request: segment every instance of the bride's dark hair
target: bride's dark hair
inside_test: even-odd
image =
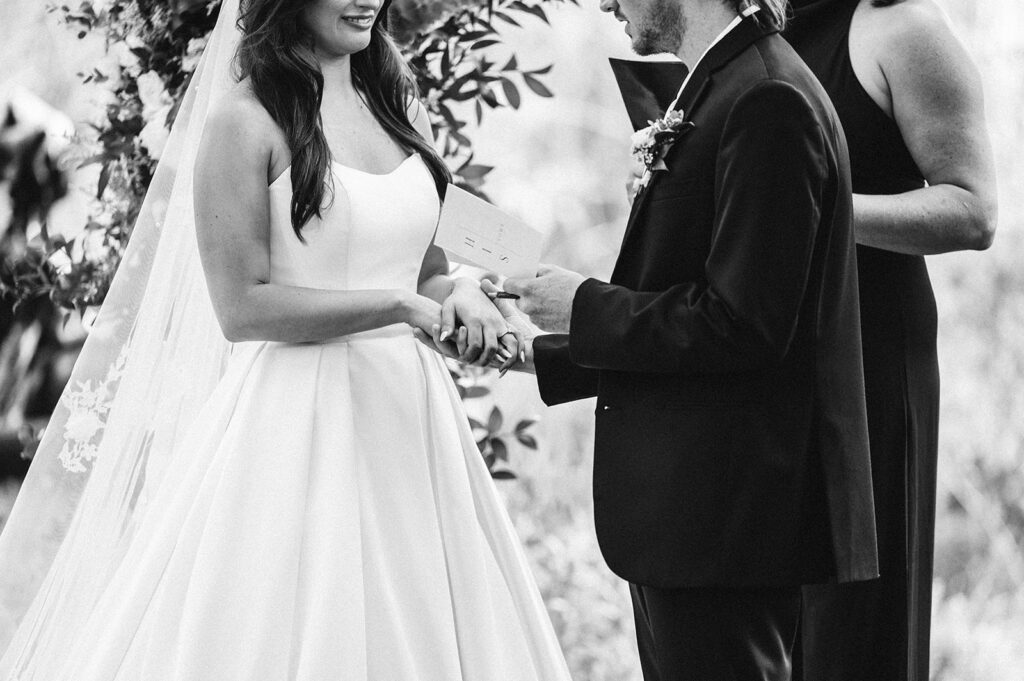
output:
[[[301,228],[314,216],[320,217],[326,202],[331,155],[322,127],[320,109],[324,86],[324,78],[314,53],[313,38],[302,23],[302,12],[311,0],[242,0],[238,25],[242,35],[236,55],[239,76],[250,80],[252,91],[286,135],[292,157],[290,172],[293,190],[291,218],[293,228],[301,240]],[[373,27],[369,47],[350,56],[354,85],[381,126],[407,153],[419,153],[431,173],[440,197],[451,178],[450,172],[429,141],[424,139],[409,121],[408,112],[417,95],[415,80],[387,29],[388,0],[381,9]]]

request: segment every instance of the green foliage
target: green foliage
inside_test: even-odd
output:
[[[536,438],[529,432],[536,421],[535,419],[521,419],[511,428],[507,427],[505,416],[500,407],[493,404],[485,421],[470,417],[469,423],[476,439],[476,443],[493,478],[497,480],[514,480],[517,476],[509,466],[509,445],[514,442],[527,450],[537,450],[538,446]],[[454,367],[451,372],[462,401],[486,399],[490,398],[492,394],[491,388],[481,381],[486,370],[463,367]]]

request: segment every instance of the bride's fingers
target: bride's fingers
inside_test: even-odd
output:
[[[472,364],[479,359],[484,350],[485,345],[483,337],[483,330],[480,326],[475,325],[468,327],[467,346],[465,351],[462,357],[462,361]]]
[[[413,334],[416,340],[432,351],[440,353],[445,356],[450,356],[442,346],[437,343],[438,326],[434,324],[434,337],[432,337],[423,330],[419,328],[413,328]]]
[[[520,362],[525,362],[526,358],[526,341],[523,333],[518,328],[510,327],[516,341],[516,354]]]
[[[520,359],[522,345],[520,339],[520,335],[515,330],[511,329],[500,337],[504,354],[503,360],[498,367],[503,374],[515,364]]]
[[[441,341],[448,340],[454,333],[456,321],[456,314],[454,302],[450,295],[441,306]]]
[[[473,363],[478,367],[485,367],[490,364],[490,360],[494,359],[503,349],[501,338],[499,336],[501,329],[490,329],[484,328],[482,337],[483,339],[483,350]]]
[[[432,326],[432,337],[426,338],[426,334],[423,334],[426,339],[425,344],[446,357],[457,359],[458,357],[455,351],[454,345],[449,341],[442,341],[441,338],[443,331],[440,325],[436,324]]]

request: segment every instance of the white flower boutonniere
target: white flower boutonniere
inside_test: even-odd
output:
[[[638,165],[643,167],[643,173],[637,184],[637,189],[644,187],[648,184],[654,171],[667,170],[664,160],[665,156],[672,145],[687,129],[694,127],[692,122],[686,120],[684,112],[679,110],[670,110],[662,119],[651,121],[649,126],[638,131],[632,136],[632,154]]]

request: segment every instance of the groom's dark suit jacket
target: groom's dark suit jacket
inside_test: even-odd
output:
[[[570,333],[535,338],[535,359],[541,395],[549,405],[598,395],[593,488],[597,529],[603,553],[612,570],[634,583],[661,587],[790,585],[815,581],[869,579],[877,575],[873,510],[861,356],[850,177],[844,135],[826,93],[784,39],[747,19],[706,55],[686,87],[679,105],[693,125],[668,151],[666,166],[636,198],[611,283],[588,279],[574,296]]]

